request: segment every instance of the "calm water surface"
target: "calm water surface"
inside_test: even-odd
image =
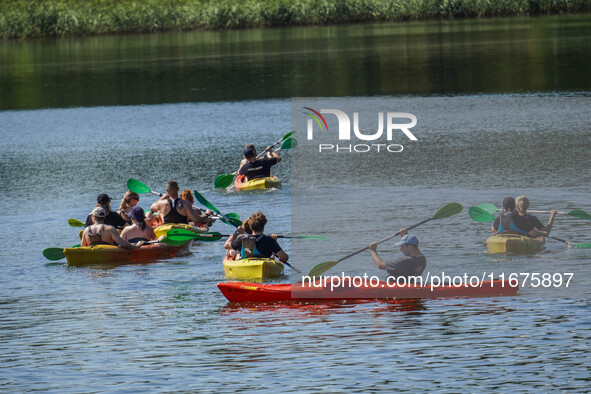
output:
[[[466,212],[441,222],[417,228],[431,271],[476,272],[520,268],[532,272],[575,271],[577,291],[546,292],[528,287],[512,298],[434,300],[348,304],[242,306],[228,303],[215,286],[223,278],[221,243],[195,243],[189,256],[151,264],[69,269],[64,262],[47,263],[41,253],[46,247],[76,245],[78,229],[67,226],[67,218],[83,219],[93,206],[97,194],[107,192],[117,206],[130,176],[161,192],[171,177],[187,188],[197,189],[223,212],[238,212],[243,218],[261,208],[269,218],[268,231],[289,234],[295,224],[298,231],[329,236],[332,242],[304,244],[307,255],[293,254],[302,247],[285,240],[281,242],[297,267],[339,257],[427,217],[448,201],[459,201],[466,207],[485,202],[499,203],[506,195],[528,194],[537,209],[591,209],[589,198],[589,82],[576,65],[588,58],[588,17],[573,20],[550,18],[534,28],[540,37],[528,38],[532,28],[507,36],[504,46],[495,45],[498,35],[485,35],[493,42],[484,48],[479,29],[511,31],[530,21],[445,24],[442,29],[459,35],[461,46],[449,38],[425,52],[435,59],[456,59],[458,51],[444,56],[439,48],[462,48],[463,59],[494,59],[496,48],[510,58],[524,46],[534,48],[553,42],[552,64],[542,56],[507,88],[499,85],[501,70],[492,63],[489,81],[457,79],[463,97],[399,102],[433,115],[443,107],[471,113],[466,126],[450,115],[441,129],[430,127],[421,130],[420,142],[395,160],[367,161],[362,156],[351,159],[357,169],[345,175],[331,172],[338,159],[308,172],[310,184],[303,183],[294,152],[283,152],[285,159],[274,172],[286,181],[284,189],[267,193],[241,194],[213,189],[214,176],[236,169],[244,143],[269,144],[291,130],[291,101],[275,97],[320,95],[321,88],[305,79],[306,72],[322,73],[322,60],[338,63],[344,42],[324,38],[352,33],[349,58],[368,69],[355,75],[392,87],[387,91],[355,89],[368,84],[351,81],[349,89],[326,76],[325,86],[331,95],[395,94],[398,84],[376,77],[370,58],[381,58],[386,69],[394,58],[382,58],[373,32],[364,38],[360,31],[398,29],[382,25],[268,31],[272,44],[278,35],[309,34],[318,47],[304,57],[302,79],[291,81],[297,62],[291,49],[272,48],[259,61],[231,61],[206,46],[192,62],[218,74],[180,66],[184,61],[127,37],[0,44],[2,54],[34,54],[18,69],[23,75],[6,78],[6,55],[0,57],[3,108],[74,107],[0,112],[0,183],[4,197],[0,203],[0,270],[0,391],[104,392],[175,391],[189,392],[303,392],[440,391],[589,390],[591,322],[588,283],[591,249],[569,249],[551,240],[545,252],[532,256],[490,256],[484,253],[488,225],[471,222]],[[589,243],[589,222],[561,217],[556,219],[555,236]],[[291,209],[292,199],[306,192],[318,201],[307,213],[312,218],[319,207],[336,219],[302,228],[301,205]],[[425,41],[439,23],[403,25],[414,32],[398,32],[401,42]],[[220,38],[219,48],[247,49],[238,38],[261,32],[206,33]],[[342,265],[348,272],[378,274],[367,254]],[[439,61],[425,62],[432,76],[467,75],[452,67],[439,74]],[[197,34],[141,36],[141,40],[196,40]],[[55,45],[55,62],[73,62],[69,73],[48,61],[46,45]],[[222,102],[120,106],[124,104],[204,100],[205,96]],[[270,58],[280,63],[263,82],[259,70]],[[404,93],[456,93],[455,88],[436,87]],[[371,194],[391,195],[391,204],[375,207]],[[379,250],[392,259],[400,252],[388,242]],[[204,84],[207,94],[194,93],[191,75]],[[61,53],[66,42],[83,66]],[[232,70],[244,70],[244,84],[235,84]],[[492,109],[510,111],[515,122],[498,117]],[[409,69],[407,74],[430,84],[434,81]],[[506,157],[517,157],[506,174],[502,171]],[[156,197],[142,194],[140,204],[146,208]],[[230,233],[231,227],[216,222],[213,230]],[[109,51],[115,40],[130,50]],[[389,177],[371,176],[390,166]],[[356,48],[366,48],[371,55],[358,57]],[[513,94],[469,95],[500,90]],[[94,41],[96,50],[76,49]],[[520,94],[519,90],[562,93]],[[265,85],[265,89],[248,89],[248,84]],[[397,46],[390,36],[384,43]],[[262,97],[268,100],[234,101]],[[322,47],[331,41],[337,48]]]

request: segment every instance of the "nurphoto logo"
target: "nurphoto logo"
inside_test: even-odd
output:
[[[310,117],[307,121],[307,140],[314,140],[314,129],[316,124],[320,132],[329,132],[328,124],[323,114],[330,114],[335,115],[338,123],[338,141],[352,141],[352,129],[355,138],[362,141],[377,141],[383,139],[384,129],[386,132],[386,143],[336,144],[322,143],[318,145],[319,152],[331,151],[338,152],[354,152],[363,153],[371,151],[397,153],[403,151],[403,146],[396,143],[388,143],[393,140],[394,136],[399,137],[403,135],[412,141],[418,141],[414,134],[409,130],[417,124],[417,117],[413,114],[402,112],[386,112],[386,116],[383,112],[377,112],[377,131],[360,130],[359,123],[359,112],[353,112],[353,127],[351,127],[351,118],[344,112],[337,109],[321,109],[318,111],[309,107],[302,107],[310,112],[303,112]],[[402,120],[406,120],[406,122],[399,122]]]

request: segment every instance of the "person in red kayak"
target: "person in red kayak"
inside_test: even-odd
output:
[[[406,227],[399,230],[401,241],[394,245],[400,246],[400,249],[405,256],[392,261],[386,262],[381,258],[377,252],[377,243],[373,242],[369,244],[369,249],[371,253],[373,260],[377,267],[388,272],[389,276],[396,278],[405,276],[408,280],[412,277],[420,276],[426,267],[426,259],[419,249],[419,242],[416,236],[408,233]]]
[[[100,207],[104,209],[106,214],[104,218],[104,223],[115,227],[121,229],[125,227],[128,223],[117,213],[112,211],[110,206],[111,198],[106,194],[99,194],[97,197],[97,202],[96,207]],[[88,215],[85,224],[85,228],[93,224],[92,222],[91,215]]]
[[[262,257],[269,258],[274,255],[282,262],[287,262],[289,258],[288,254],[284,252],[276,240],[277,236],[274,234],[270,236],[264,234],[264,228],[267,222],[267,218],[263,213],[259,211],[247,219],[247,226],[239,226],[236,231],[225,244],[230,244],[232,249],[241,252],[241,258],[252,257]],[[250,227],[251,235],[246,231],[245,227]]]
[[[190,221],[198,225],[205,223],[211,223],[213,220],[206,215],[199,215],[193,210],[192,205],[189,201],[183,199],[178,196],[179,188],[176,181],[169,181],[166,186],[167,194],[163,195],[160,199],[153,203],[151,207],[151,212],[158,212],[163,219],[164,224],[173,223],[186,224]]]
[[[266,148],[266,157],[259,159],[257,159],[256,151],[252,148],[245,149],[243,153],[247,162],[243,165],[241,167],[238,173],[240,175],[244,175],[248,181],[254,179],[262,178],[271,176],[271,167],[275,165],[281,161],[281,157],[270,148]]]
[[[84,229],[82,236],[81,246],[111,245],[115,245],[125,249],[133,250],[138,248],[145,242],[143,241],[134,244],[130,243],[122,238],[118,233],[115,227],[104,223],[106,215],[104,208],[100,207],[95,207],[89,216],[91,216],[92,224]]]

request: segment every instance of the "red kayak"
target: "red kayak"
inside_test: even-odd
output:
[[[300,284],[269,284],[238,282],[217,283],[218,288],[230,302],[249,302],[253,303],[287,301],[357,300],[361,299],[426,298],[488,297],[499,296],[513,296],[517,294],[518,285],[512,286],[508,280],[483,281],[479,286],[473,287],[469,285],[463,286],[418,286],[410,285],[389,287],[386,282],[380,282],[375,286],[340,286],[332,289],[328,286],[322,287],[304,287]]]

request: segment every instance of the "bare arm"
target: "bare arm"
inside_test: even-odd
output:
[[[545,232],[548,234],[549,234],[552,228],[554,219],[557,212],[556,210],[552,210],[550,213],[550,216],[548,220],[547,225],[543,228],[540,230]]]
[[[118,232],[117,231],[114,227],[112,227],[108,230],[113,242],[119,245],[119,247],[130,250],[138,249],[143,243],[144,242],[139,242],[139,243],[135,245],[128,242],[119,236]]]
[[[85,228],[83,234],[82,233],[81,247],[89,246],[88,238],[87,233],[88,235],[88,228],[89,227]]]
[[[368,247],[371,253],[373,261],[379,269],[386,270],[386,264],[377,253],[377,243],[375,242],[371,242]]]

